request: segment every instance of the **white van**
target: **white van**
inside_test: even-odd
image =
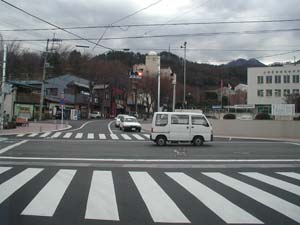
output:
[[[166,145],[167,141],[174,142],[190,142],[197,146],[203,145],[203,143],[209,141],[213,141],[213,133],[212,128],[210,124],[205,115],[201,113],[179,112],[155,112],[153,118],[152,123],[151,134],[150,139],[160,146]]]

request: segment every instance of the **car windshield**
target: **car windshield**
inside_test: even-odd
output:
[[[125,118],[125,122],[137,122],[137,119],[135,118]]]

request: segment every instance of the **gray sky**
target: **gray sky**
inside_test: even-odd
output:
[[[183,0],[161,0],[157,4],[113,25],[144,24],[162,23],[167,25],[155,27],[137,27],[109,28],[105,34],[101,44],[113,49],[121,49],[128,48],[132,51],[146,53],[154,48],[158,52],[170,49],[175,54],[183,57],[183,50],[179,48],[186,40],[187,44],[187,59],[194,61],[206,63],[225,63],[234,59],[260,57],[284,53],[300,49],[299,31],[279,32],[252,34],[201,35],[132,39],[116,39],[105,40],[105,38],[114,38],[136,36],[190,34],[225,32],[238,32],[263,30],[296,29],[300,28],[300,21],[294,22],[238,24],[223,24],[172,26],[166,24],[173,23],[190,22],[194,23],[201,22],[263,20],[275,20],[300,19],[300,7],[299,0]],[[29,12],[61,27],[80,26],[108,25],[140,9],[145,8],[158,0],[126,0],[122,1],[112,0],[53,0],[49,1],[33,0],[20,1],[16,0],[7,0],[11,3]],[[0,1],[0,30],[7,29],[30,28],[52,28],[52,27],[18,11]],[[56,38],[75,38],[71,35],[57,30],[55,31],[38,31],[14,32],[0,31],[4,39],[41,39],[52,38],[55,32]],[[85,41],[64,41],[61,43],[75,49],[75,45],[90,45],[89,49],[77,49],[94,55],[108,51],[98,46],[93,50],[94,45]],[[264,63],[292,61],[294,56],[299,60],[300,52],[258,59]],[[79,29],[70,31],[86,38],[99,38],[104,31],[101,27],[96,29]],[[46,42],[22,42],[22,46],[34,51],[40,51],[45,48]],[[233,50],[245,50],[243,51],[231,51]]]

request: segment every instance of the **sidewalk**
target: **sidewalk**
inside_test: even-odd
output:
[[[1,136],[6,135],[22,134],[33,133],[47,132],[63,130],[71,128],[72,126],[66,124],[60,125],[62,124],[58,124],[47,122],[49,123],[43,122],[39,123],[35,122],[31,122],[30,121],[29,126],[24,126],[18,127],[15,129],[10,129],[0,130],[0,134]]]

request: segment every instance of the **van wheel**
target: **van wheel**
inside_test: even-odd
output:
[[[159,146],[165,146],[166,144],[166,138],[163,136],[158,136],[156,139],[156,144]]]
[[[195,138],[194,136],[193,143],[195,146],[202,146],[204,142],[203,137],[199,136],[196,136]]]

